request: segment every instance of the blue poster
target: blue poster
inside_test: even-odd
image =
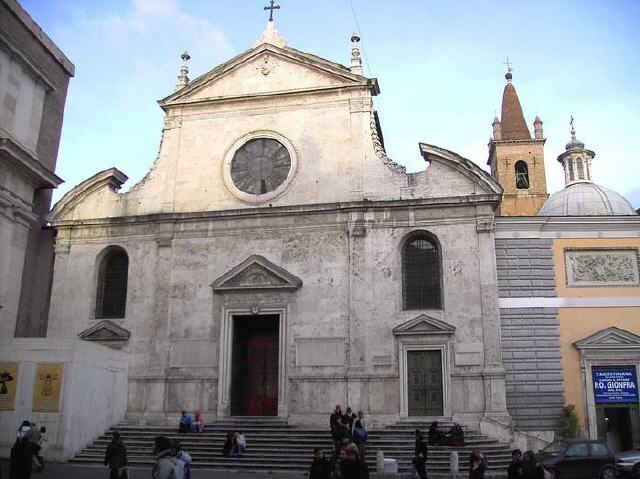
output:
[[[634,367],[618,369],[592,369],[595,404],[612,403],[638,403],[638,394],[636,370]]]

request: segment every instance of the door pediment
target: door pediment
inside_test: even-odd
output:
[[[613,326],[597,332],[587,337],[575,342],[574,345],[580,350],[588,350],[633,349],[640,350],[640,336],[628,331]]]
[[[455,331],[455,327],[445,322],[429,316],[425,314],[422,314],[412,319],[395,327],[393,330],[394,335],[398,336],[407,335],[452,335]]]
[[[298,289],[302,284],[302,280],[284,269],[276,265],[260,255],[253,255],[214,281],[211,285],[214,290],[219,293],[231,291],[279,290],[288,290],[292,291]]]
[[[103,320],[97,324],[79,333],[78,338],[82,340],[88,341],[110,343],[124,343],[130,338],[131,332],[124,328],[109,320]]]

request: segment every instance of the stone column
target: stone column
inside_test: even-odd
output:
[[[62,337],[66,325],[62,322],[63,318],[64,304],[67,299],[67,265],[71,246],[70,241],[70,230],[58,228],[56,237],[54,243],[54,259],[53,274],[51,294],[51,302],[49,310],[47,337],[51,338]]]
[[[24,260],[26,251],[28,232],[32,215],[15,207],[3,201],[0,205],[0,330],[0,346],[7,346],[14,337],[16,325],[23,272]]]
[[[505,372],[502,362],[500,324],[494,239],[494,220],[493,213],[477,216],[478,250],[479,270],[484,352],[484,362],[483,377],[485,401],[484,419],[500,424],[493,424],[499,429],[501,424],[506,427],[510,427],[511,419],[506,407]]]
[[[349,296],[348,303],[349,313],[347,355],[347,377],[364,372],[366,365],[366,331],[364,322],[366,311],[365,257],[365,244],[366,228],[361,212],[353,212],[348,224],[349,264],[348,280]],[[347,380],[347,401],[348,405],[362,404],[360,381],[354,383]]]

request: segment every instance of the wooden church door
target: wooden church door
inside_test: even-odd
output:
[[[408,416],[443,416],[443,396],[442,363],[441,351],[427,350],[420,350],[418,351],[407,351],[407,381],[408,403]]]
[[[244,368],[246,381],[245,381],[241,399],[242,409],[241,414],[249,416],[276,416],[278,401],[278,334],[259,334],[250,336],[246,342]]]

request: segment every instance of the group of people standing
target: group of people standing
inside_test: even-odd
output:
[[[536,460],[534,452],[530,450],[526,451],[523,456],[521,449],[516,449],[512,451],[512,461],[508,468],[508,479],[551,479],[553,476],[543,465]]]
[[[32,470],[39,472],[43,472],[45,465],[43,455],[47,445],[48,438],[45,426],[38,428],[35,422],[24,420],[16,432],[16,440],[11,450],[10,457],[10,479],[28,479],[31,475]]]
[[[332,457],[327,459],[321,449],[315,449],[309,475],[310,479],[328,479],[332,478],[349,479],[369,479],[369,473],[365,455],[368,435],[363,412],[359,410],[356,415],[349,406],[344,413],[340,405],[336,406],[329,420],[330,430],[334,446]]]
[[[182,410],[178,430],[179,433],[200,433],[204,431],[205,425],[204,417],[200,411],[195,411],[193,417],[186,411]]]

